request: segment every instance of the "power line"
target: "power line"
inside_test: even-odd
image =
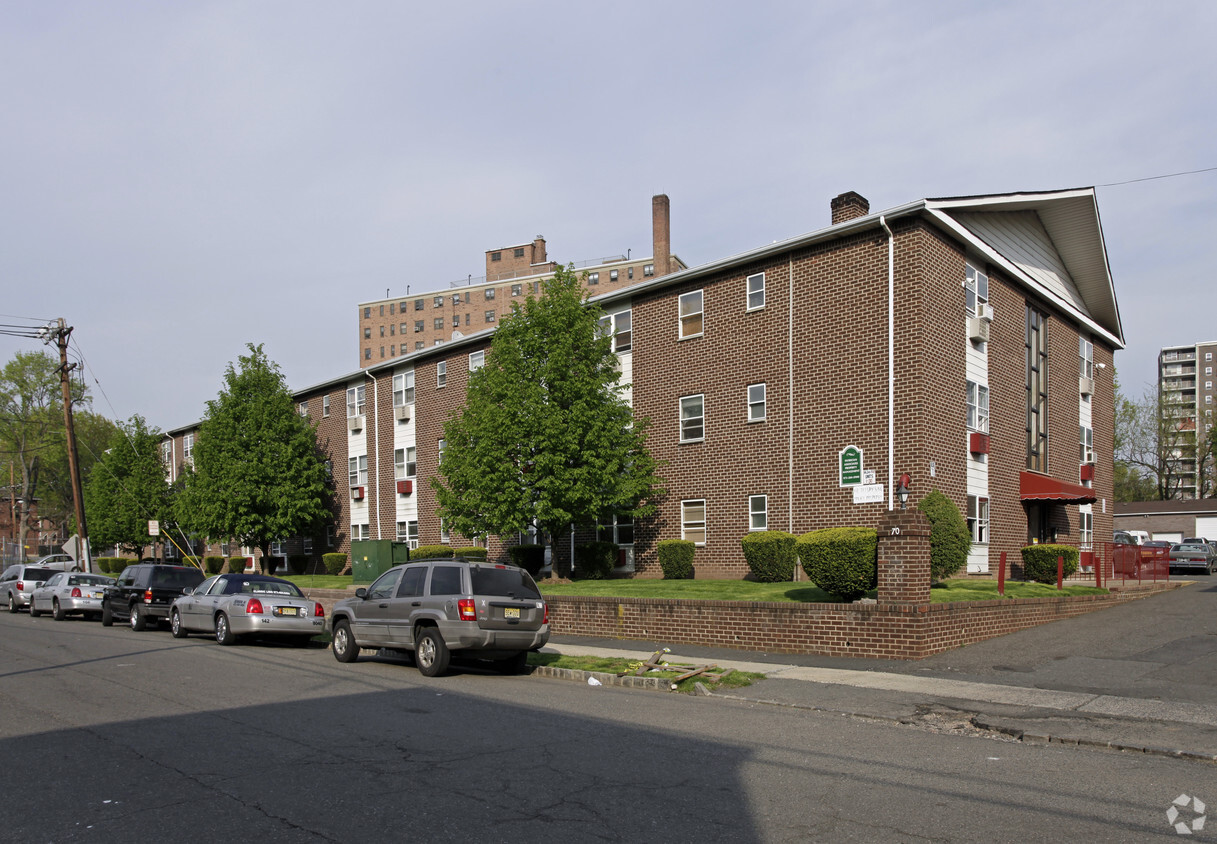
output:
[[[1097,187],[1117,186],[1135,183],[1203,173],[1217,171],[1217,166],[1195,170],[1152,176],[1110,183],[1101,184]]]

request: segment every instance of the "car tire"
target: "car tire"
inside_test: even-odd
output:
[[[35,606],[32,597],[31,598],[29,612],[31,618],[36,618],[41,615],[41,612],[35,609]]]
[[[108,603],[103,603],[103,606],[101,614],[101,624],[105,627],[109,627],[113,625],[113,614],[112,609]]]
[[[499,672],[504,675],[517,675],[526,673],[528,652],[523,651],[507,659],[499,661],[496,666]]]
[[[348,622],[341,620],[334,625],[332,635],[332,650],[337,661],[344,663],[350,663],[356,661],[360,650],[351,632]]]
[[[8,596],[8,609],[9,613],[16,614],[19,609],[15,599],[14,595],[10,592]]]
[[[53,616],[56,621],[62,621],[66,619],[66,615],[59,601],[57,599],[53,601]],[[31,612],[32,610],[32,603],[31,605]]]
[[[233,633],[228,616],[224,612],[217,615],[215,623],[215,632],[216,640],[220,645],[227,646],[231,646],[237,644],[237,636]]]
[[[140,604],[137,603],[132,605],[130,612],[129,620],[130,626],[133,631],[140,632],[146,630],[148,622],[147,618],[143,612]]]
[[[182,625],[179,611],[174,609],[171,615],[170,624],[172,635],[176,638],[182,639],[187,637],[188,633]]]
[[[428,677],[434,677],[442,674],[447,669],[450,659],[450,653],[438,629],[434,627],[425,627],[418,633],[415,643],[415,662],[421,674]]]

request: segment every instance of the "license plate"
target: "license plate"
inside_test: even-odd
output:
[[[520,609],[516,607],[510,607],[508,608],[504,608],[504,619],[520,619]]]
[[[279,616],[298,616],[298,608],[294,607],[276,607],[273,612]]]

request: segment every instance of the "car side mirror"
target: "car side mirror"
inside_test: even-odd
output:
[[[367,599],[367,589],[362,587],[356,589],[355,596],[362,599]]]
[[[192,587],[187,587],[182,590],[182,595],[189,595],[193,594],[194,588]]]

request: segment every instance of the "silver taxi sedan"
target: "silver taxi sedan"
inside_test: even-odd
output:
[[[176,638],[184,638],[191,633],[212,634],[221,645],[235,645],[242,637],[290,639],[303,645],[313,636],[325,631],[325,614],[322,605],[307,598],[293,582],[265,575],[231,573],[210,577],[175,600],[170,609],[171,630]]]
[[[51,613],[56,620],[63,620],[70,614],[80,614],[89,618],[100,618],[105,587],[114,581],[107,576],[64,571],[54,574],[31,592],[30,617],[38,617],[44,612]]]

